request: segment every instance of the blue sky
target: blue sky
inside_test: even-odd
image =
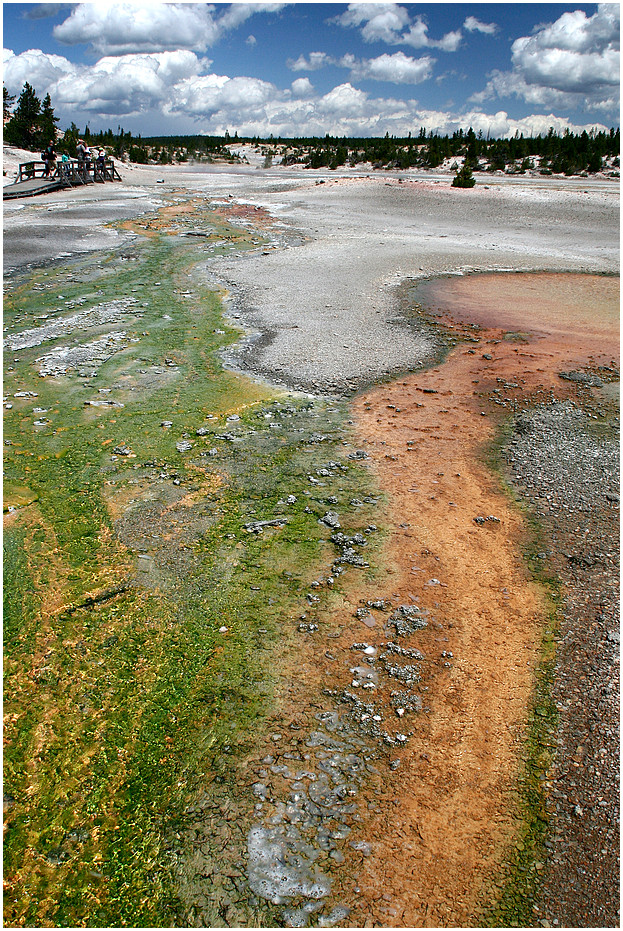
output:
[[[49,91],[62,129],[72,121],[95,130],[119,126],[144,135],[190,133],[257,135],[406,135],[425,128],[442,133],[470,127],[497,135],[545,132],[619,125],[619,4],[440,3],[426,4],[372,3],[160,3],[130,2],[3,4],[5,85],[15,95],[27,80],[41,98]]]

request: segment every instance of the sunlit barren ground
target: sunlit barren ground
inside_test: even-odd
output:
[[[5,207],[4,499],[5,589],[5,923],[15,925],[313,926],[615,925],[618,920],[618,187],[602,180],[480,177],[472,190],[456,190],[442,174],[238,168],[152,169],[127,166],[123,182],[8,203]]]

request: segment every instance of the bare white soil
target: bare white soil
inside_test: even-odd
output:
[[[243,194],[278,218],[285,248],[262,249],[250,256],[211,260],[204,265],[208,274],[231,288],[235,312],[263,338],[238,350],[238,362],[275,380],[308,390],[339,391],[421,363],[430,355],[430,342],[397,319],[397,286],[409,279],[485,270],[618,272],[619,195],[616,184],[605,182],[491,179],[484,176],[473,190],[451,188],[451,175],[438,174],[325,172],[319,179],[317,172],[279,170],[247,172]],[[240,198],[240,176],[227,180],[234,199]],[[211,177],[212,190],[223,190],[223,175]]]
[[[261,338],[239,346],[236,363],[293,387],[332,392],[373,380],[400,369],[412,368],[430,356],[430,342],[397,319],[397,286],[407,279],[499,269],[619,273],[619,185],[607,180],[479,176],[474,189],[451,188],[452,172],[367,172],[355,169],[310,171],[298,168],[217,165],[161,168],[118,164],[124,183],[99,185],[7,202],[4,208],[5,269],[66,254],[117,245],[124,234],[104,227],[108,221],[147,212],[186,191],[222,203],[248,203],[263,207],[275,218],[269,229],[271,245],[244,256],[210,257],[200,267],[210,280],[227,286],[231,295],[230,312]],[[5,169],[24,154],[4,148]]]

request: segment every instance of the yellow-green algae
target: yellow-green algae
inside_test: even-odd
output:
[[[250,248],[252,234],[226,226],[214,213],[198,207],[172,224],[162,214],[140,220],[145,236],[109,255],[97,254],[29,271],[9,281],[4,324],[9,335],[37,325],[40,315],[79,309],[134,295],[143,317],[122,324],[131,342],[99,367],[97,376],[38,377],[36,359],[69,337],[5,354],[5,417],[4,768],[6,809],[4,920],[13,926],[167,926],[184,921],[175,851],[187,806],[206,792],[233,799],[241,826],[253,803],[236,786],[237,763],[260,741],[279,700],[279,671],[292,653],[296,614],[310,579],[330,562],[325,530],[306,512],[309,471],[343,452],[345,409],[340,405],[281,394],[222,368],[218,351],[238,336],[223,320],[220,297],[192,272],[210,240],[219,248]],[[292,493],[298,500],[287,508],[288,524],[256,536],[245,532],[244,524],[284,512],[278,502]],[[347,475],[327,480],[323,495],[361,493],[365,473],[353,464]],[[230,882],[225,874],[215,884],[209,919],[219,925]],[[244,924],[273,923],[276,917],[256,903],[240,914]],[[235,413],[244,439],[237,443],[220,440]],[[223,868],[240,853],[235,840],[221,856]],[[206,230],[206,239],[186,239],[183,225]],[[180,454],[175,445],[186,432],[194,448]],[[105,397],[125,406],[95,407],[87,402]],[[321,444],[304,442],[316,430],[326,437]],[[199,439],[195,431],[206,424],[211,433]],[[38,397],[15,398],[16,393],[31,391]],[[159,540],[149,541],[156,522]],[[131,455],[113,454],[122,445]]]

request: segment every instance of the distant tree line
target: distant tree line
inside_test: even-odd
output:
[[[561,173],[569,175],[585,172],[592,173],[602,170],[605,159],[613,160],[615,167],[619,167],[620,133],[619,128],[608,131],[557,134],[551,127],[547,134],[527,137],[518,133],[509,138],[485,138],[482,132],[476,134],[472,128],[441,136],[421,128],[417,136],[373,138],[339,138],[275,139],[272,145],[285,148],[284,162],[305,164],[312,168],[326,167],[335,168],[348,164],[369,163],[378,168],[436,168],[446,161],[461,158],[463,165],[472,170],[498,170],[522,173],[536,167],[544,174]],[[253,139],[258,145],[262,140]]]
[[[279,155],[283,164],[299,164],[305,167],[334,169],[347,165],[371,164],[375,168],[435,168],[448,161],[457,160],[456,169],[462,171],[460,186],[470,186],[472,170],[504,171],[508,173],[522,173],[534,169],[545,175],[553,173],[571,175],[597,172],[606,167],[619,169],[620,129],[576,133],[566,130],[560,135],[551,128],[547,134],[528,136],[517,133],[509,138],[492,138],[470,128],[443,136],[421,128],[416,136],[396,137],[386,134],[383,138],[335,137],[243,137],[227,132],[222,136],[190,135],[140,137],[122,129],[91,132],[88,124],[82,133],[73,122],[57,141],[57,150],[75,156],[77,140],[82,137],[89,146],[101,148],[120,159],[128,158],[134,162],[166,165],[190,160],[239,160],[232,150],[238,144],[251,143],[264,155],[266,167]],[[44,147],[57,136],[55,116],[49,93],[41,103],[31,85],[25,83],[17,103],[4,86],[4,141],[34,151]]]

